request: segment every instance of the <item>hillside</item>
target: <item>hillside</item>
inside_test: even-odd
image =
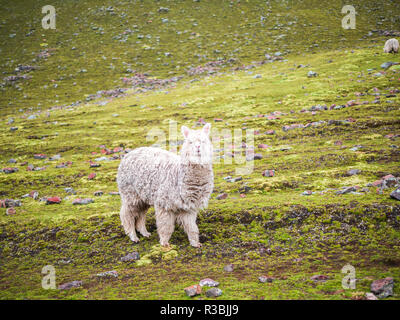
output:
[[[1,87],[0,198],[4,207],[12,199],[21,202],[14,211],[0,208],[0,299],[189,299],[182,290],[204,278],[219,280],[224,299],[363,299],[373,280],[392,277],[397,284],[400,280],[400,203],[389,196],[400,184],[400,65],[384,69],[380,66],[387,61],[399,62],[399,55],[384,54],[382,48],[387,38],[400,36],[399,24],[400,4],[395,1],[353,1],[358,13],[356,30],[341,29],[341,2],[321,1],[200,1],[114,1],[56,2],[57,29],[41,30],[41,6],[35,1],[2,4],[0,36],[1,46],[0,64],[4,79]],[[119,220],[120,201],[115,180],[121,157],[135,147],[154,145],[169,148],[179,145],[181,125],[197,128],[204,122],[212,123],[215,154],[215,188],[208,209],[200,212],[198,221],[202,249],[191,248],[182,228],[176,228],[171,240],[178,255],[167,255],[159,250],[153,208],[149,214],[146,226],[152,236],[134,245],[124,233]],[[81,280],[83,286],[69,290],[43,290],[41,268],[47,265],[55,266],[57,285]],[[356,289],[343,290],[341,268],[347,264],[355,266],[357,280]],[[149,258],[150,264],[120,260],[133,251]],[[118,271],[118,278],[103,278],[95,275],[112,270]],[[240,159],[253,148],[261,160]],[[94,200],[86,205],[73,205],[77,198]],[[49,197],[60,197],[60,204],[46,204]],[[246,166],[252,168],[250,174],[238,173],[237,169]],[[327,276],[326,282],[310,280],[313,275]],[[272,283],[259,283],[262,275],[272,277]],[[399,299],[399,286],[395,285],[392,299]],[[236,142],[231,139],[235,131],[243,133]],[[154,140],[148,137],[161,132],[166,135]],[[233,264],[233,271],[227,272],[223,267]],[[176,125],[178,136],[169,134]],[[246,136],[253,129],[255,136]]]

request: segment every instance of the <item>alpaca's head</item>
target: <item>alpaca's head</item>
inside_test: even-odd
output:
[[[181,130],[184,137],[184,140],[181,151],[181,157],[185,163],[202,164],[211,164],[213,157],[213,149],[212,144],[209,137],[211,126],[208,122],[202,129],[198,130],[192,130],[186,127],[187,126],[182,126]]]

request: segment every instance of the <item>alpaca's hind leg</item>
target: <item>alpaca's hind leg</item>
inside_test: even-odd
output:
[[[125,232],[130,238],[133,242],[139,242],[139,239],[136,234],[135,227],[135,222],[137,215],[137,214],[133,209],[132,211],[132,206],[127,203],[126,201],[122,200],[121,210],[120,211],[120,215],[121,223],[123,227]]]
[[[140,206],[138,214],[136,221],[136,230],[141,233],[144,237],[148,237],[151,235],[147,230],[145,225],[146,221],[146,213],[149,207],[147,204],[142,204],[144,205]]]
[[[185,232],[187,233],[190,244],[194,247],[201,247],[201,244],[199,240],[199,231],[198,227],[196,223],[197,213],[193,212],[189,212],[191,213],[185,213],[179,214],[177,218],[180,223],[181,223],[183,227]]]
[[[167,247],[169,246],[169,241],[172,234],[174,230],[175,224],[175,214],[167,210],[161,209],[162,208],[157,208],[155,212],[156,219],[157,231],[159,235],[161,245]]]

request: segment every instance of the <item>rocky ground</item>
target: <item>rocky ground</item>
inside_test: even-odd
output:
[[[340,7],[327,1],[312,9],[309,3],[289,5],[284,2],[226,2],[216,5],[203,1],[190,3],[117,1],[104,7],[89,1],[75,7],[60,1],[56,30],[41,30],[39,17],[27,13],[41,10],[36,3],[29,4],[31,11],[17,4],[6,4],[0,27],[2,83],[1,87],[0,218],[0,299],[122,299],[280,299],[398,299],[400,275],[400,167],[400,71],[398,55],[383,54],[382,47],[388,37],[399,37],[398,22],[399,3],[392,1],[357,1],[357,29],[342,30]],[[200,212],[198,222],[203,248],[191,248],[182,229],[177,228],[171,240],[173,248],[167,252],[159,247],[153,211],[149,212],[147,224],[151,237],[134,244],[124,235],[119,218],[120,201],[115,178],[120,159],[135,147],[153,144],[168,148],[179,147],[182,137],[169,134],[176,123],[196,128],[210,121],[213,127],[215,187],[208,209]],[[42,289],[42,267],[52,265],[56,273],[56,289]],[[343,288],[343,267],[349,264],[355,268],[355,287]],[[149,139],[157,128],[167,135]],[[232,141],[233,130],[240,130],[242,137]],[[253,168],[249,174],[236,170],[245,166]],[[254,129],[254,137],[245,135]]]

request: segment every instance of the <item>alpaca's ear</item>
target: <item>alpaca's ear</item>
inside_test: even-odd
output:
[[[188,127],[184,126],[182,126],[181,129],[182,135],[183,133],[184,138],[187,138],[189,134],[190,130]]]
[[[202,130],[205,134],[209,135],[211,129],[211,125],[210,123],[206,123]]]

